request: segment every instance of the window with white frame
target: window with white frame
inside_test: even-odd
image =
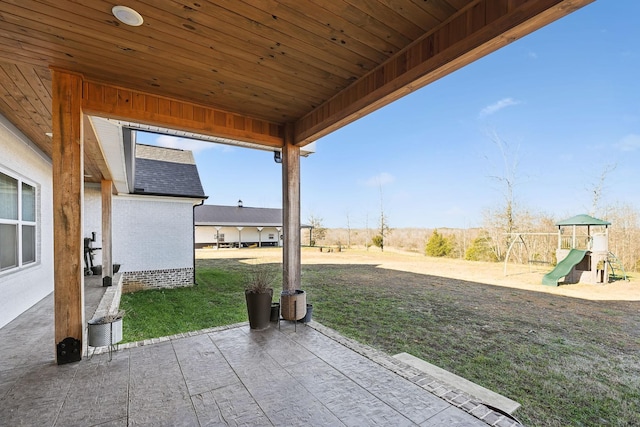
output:
[[[16,177],[0,172],[0,272],[20,267],[36,262],[36,187]]]

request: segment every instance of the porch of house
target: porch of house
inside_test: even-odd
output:
[[[107,351],[98,352],[78,363],[57,365],[52,355],[53,337],[53,295],[49,296],[0,330],[0,418],[5,425],[123,426],[134,425],[206,426],[225,425],[358,425],[481,426],[485,425],[510,426],[519,425],[513,420],[491,410],[477,400],[385,354],[354,342],[315,322],[306,325],[282,322],[279,329],[275,323],[266,331],[252,332],[246,323],[124,345],[114,352],[111,362]],[[87,278],[85,285],[85,306],[87,319],[92,318],[104,293],[99,278]]]

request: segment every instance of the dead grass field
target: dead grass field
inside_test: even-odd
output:
[[[640,425],[640,283],[634,281],[595,285],[580,284],[549,287],[541,284],[541,278],[551,267],[530,272],[528,266],[509,265],[507,277],[503,272],[504,265],[427,257],[418,254],[373,250],[350,250],[343,252],[321,252],[316,248],[303,248],[302,285],[314,307],[313,318],[347,336],[391,354],[407,352],[457,374],[519,402],[523,406],[514,414],[528,426],[590,426],[602,425],[623,426]],[[240,269],[251,263],[281,263],[281,249],[198,250],[198,268]]]
[[[321,251],[317,248],[302,248],[302,265],[337,264],[372,265],[378,268],[417,273],[507,287],[589,300],[640,301],[640,281],[633,278],[629,281],[618,281],[602,285],[576,284],[553,287],[541,285],[542,276],[551,270],[552,266],[540,266],[532,267],[510,263],[507,267],[507,276],[504,275],[504,263],[476,262],[445,258],[432,258],[420,254],[389,249],[382,253],[378,248],[368,250],[352,249],[335,252]],[[203,259],[246,258],[247,262],[259,262],[282,263],[282,250],[278,248],[262,248],[258,249],[246,248],[244,249],[201,249],[197,251],[197,257]]]

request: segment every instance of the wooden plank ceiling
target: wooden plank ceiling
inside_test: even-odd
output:
[[[90,81],[219,109],[281,128],[287,123],[294,124],[296,144],[306,144],[517,39],[591,2],[593,0],[367,0],[127,0],[126,4],[144,16],[144,25],[134,28],[118,22],[110,11],[116,3],[106,0],[3,0],[0,4],[0,112],[51,157],[51,107],[51,80],[49,66],[80,73]],[[86,162],[87,175],[105,176],[99,150],[90,140]]]

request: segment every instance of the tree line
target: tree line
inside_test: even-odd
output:
[[[537,214],[524,210],[516,210],[508,222],[498,211],[489,209],[484,212],[481,226],[463,229],[449,228],[400,228],[392,229],[385,223],[384,247],[421,253],[427,256],[446,257],[478,261],[503,262],[508,249],[517,233],[536,233],[523,236],[524,244],[515,242],[508,261],[523,263],[532,262],[544,264],[555,265],[555,251],[558,245],[556,222],[565,218],[556,218],[542,214]],[[623,264],[626,271],[640,271],[640,212],[629,204],[616,204],[607,207],[597,218],[611,222],[609,229],[609,249]],[[310,240],[312,245],[370,248],[380,247],[380,227],[350,228],[324,228],[321,218],[312,217],[308,223],[314,226]]]

